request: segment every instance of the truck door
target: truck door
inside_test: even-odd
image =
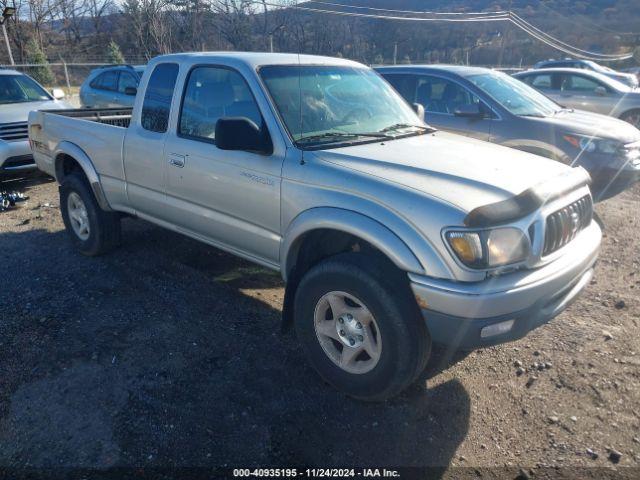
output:
[[[164,190],[165,186],[166,163],[163,152],[168,128],[170,108],[179,68],[177,63],[159,63],[154,69],[144,90],[144,97],[141,109],[134,111],[134,117],[125,137],[124,146],[124,165],[128,199],[131,206],[140,213],[156,218],[162,218],[166,201]]]
[[[249,84],[240,72],[224,66],[193,66],[186,78],[176,128],[172,127],[165,147],[167,170],[167,211],[171,222],[217,245],[268,263],[277,263],[279,258],[280,233],[280,200],[281,172],[285,149],[274,144],[274,152],[270,155],[241,151],[220,150],[215,143],[216,121],[226,117],[245,117],[264,129],[268,128]]]

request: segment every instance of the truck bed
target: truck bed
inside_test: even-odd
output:
[[[69,117],[120,127],[128,128],[132,114],[132,108],[112,108],[92,109],[82,108],[80,109],[46,110],[41,110],[45,113]]]
[[[132,115],[132,108],[110,108],[108,109],[77,109],[32,111],[29,115],[29,133],[33,148],[34,157],[39,169],[51,175],[55,175],[55,158],[60,144],[72,145],[86,155],[104,183],[114,182],[118,185],[112,187],[117,191],[122,190],[125,178],[122,157],[123,144]]]

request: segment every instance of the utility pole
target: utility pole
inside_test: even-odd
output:
[[[394,44],[393,61],[393,65],[396,65],[397,63],[397,56],[398,44],[396,41]]]
[[[2,26],[2,30],[10,62],[11,65],[15,65],[8,36],[6,29],[6,20],[15,14],[15,7],[11,7],[7,6],[2,13],[2,17],[0,18],[0,22]]]
[[[271,33],[269,34],[270,52],[273,53],[274,51],[273,38],[273,34]]]
[[[509,22],[501,39],[501,45],[499,53],[498,64],[499,67],[502,66],[503,58],[504,54],[505,44],[510,36],[511,30],[511,26],[512,28],[511,22],[512,0],[509,0],[508,13]]]
[[[2,22],[2,28],[4,39],[6,46],[10,62],[11,65],[15,65],[8,36],[6,29],[5,22]]]

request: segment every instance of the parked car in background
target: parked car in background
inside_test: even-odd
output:
[[[409,102],[424,105],[427,123],[441,129],[514,148],[557,160],[566,164],[583,166],[592,176],[592,193],[598,202],[621,192],[640,178],[640,131],[627,123],[602,115],[563,108],[534,89],[504,73],[482,68],[461,66],[411,66],[381,67],[377,69],[399,92]]]
[[[92,70],[81,86],[80,91],[80,102],[82,107],[89,108],[106,108],[129,107],[133,106],[138,85],[145,68],[145,66],[118,65],[110,65],[97,68]]]
[[[151,221],[281,272],[286,284],[283,321],[295,323],[297,336],[312,364],[323,378],[347,394],[367,400],[382,400],[395,395],[416,379],[427,363],[432,340],[457,351],[517,339],[559,314],[591,280],[602,234],[593,219],[587,172],[525,153],[429,128],[382,78],[363,65],[348,60],[293,54],[223,52],[164,55],[152,60],[144,76],[126,129],[113,126],[114,109],[31,113],[30,133],[38,166],[58,179],[62,217],[74,247],[86,255],[98,255],[118,246],[122,212]]]
[[[640,129],[640,90],[631,88],[610,78],[596,72],[572,69],[544,69],[517,73],[512,76],[535,88],[565,107],[590,111],[619,118]]]
[[[61,89],[54,89],[51,94],[29,76],[15,70],[0,69],[0,174],[14,174],[36,169],[28,140],[28,115],[31,110],[45,109],[50,110],[70,108],[68,104],[60,100],[65,95]]]
[[[638,86],[638,78],[633,74],[614,70],[610,68],[589,60],[569,59],[562,60],[548,60],[539,62],[534,65],[533,69],[566,68],[572,68],[596,72],[618,81],[630,87],[634,88]]]

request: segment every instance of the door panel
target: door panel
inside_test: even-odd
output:
[[[189,75],[182,103],[177,133],[172,132],[166,143],[167,185],[167,213],[170,221],[189,231],[257,258],[273,263],[278,262],[280,239],[280,197],[282,154],[264,155],[242,151],[224,151],[215,146],[215,124],[219,118],[243,116],[265,129],[259,109],[247,84],[239,73],[228,68],[208,66],[194,68]]]

